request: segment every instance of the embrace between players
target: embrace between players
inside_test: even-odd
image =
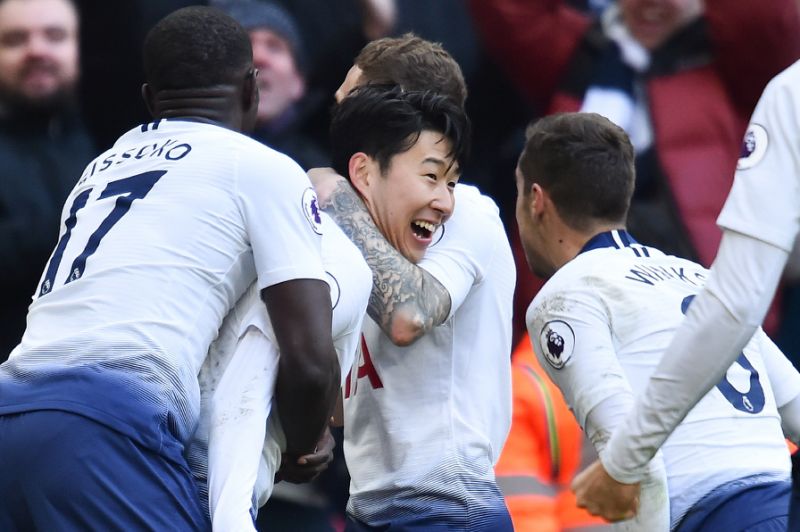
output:
[[[227,16],[210,8],[184,8],[165,18],[149,34],[144,51],[147,82],[142,91],[155,120],[127,133],[99,160],[169,139],[191,147],[177,160],[144,159],[83,178],[65,204],[60,239],[35,294],[24,339],[0,370],[0,529],[71,527],[93,529],[253,529],[253,513],[269,497],[275,476],[294,481],[310,480],[328,464],[332,445],[327,426],[338,399],[345,424],[344,451],[351,477],[347,530],[512,530],[511,521],[492,474],[511,422],[510,353],[514,263],[496,205],[475,188],[457,183],[469,146],[469,123],[463,109],[466,90],[458,65],[440,47],[414,37],[378,40],[365,47],[338,92],[331,128],[334,168],[310,173],[315,186],[293,161],[239,134],[251,129],[258,95],[247,34]],[[624,132],[597,114],[565,114],[541,119],[530,128],[517,171],[517,221],[532,271],[550,278],[528,311],[528,328],[537,353],[601,455],[614,429],[623,421],[708,273],[699,266],[638,243],[623,230],[633,186],[632,148]],[[729,372],[687,417],[656,457],[645,464],[621,491],[629,499],[605,514],[623,529],[701,530],[707,514],[733,496],[754,502],[778,522],[787,516],[789,460],[780,427],[796,436],[797,421],[778,416],[800,393],[800,376],[760,331]]]

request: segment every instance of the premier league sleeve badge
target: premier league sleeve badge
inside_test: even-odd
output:
[[[539,340],[543,354],[550,365],[557,369],[561,369],[571,357],[573,353],[575,341],[574,333],[572,329],[566,322],[559,320],[554,320],[545,324],[540,334]]]

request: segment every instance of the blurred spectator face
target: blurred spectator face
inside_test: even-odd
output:
[[[666,41],[674,32],[698,16],[702,11],[702,0],[618,0],[624,22],[633,37],[645,47],[651,50],[656,48]]]
[[[75,86],[78,76],[78,19],[74,6],[66,0],[6,0],[0,3],[0,97],[12,104],[17,103],[35,107],[45,107],[60,100],[71,93]]]
[[[266,123],[278,117],[295,102],[303,96],[305,89],[304,79],[299,71],[289,43],[275,32],[265,29],[254,29],[249,32],[252,44],[254,64],[259,71],[257,82],[260,92],[257,120],[259,124]]]

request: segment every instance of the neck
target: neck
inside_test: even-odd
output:
[[[155,92],[151,104],[151,108],[154,118],[181,118],[219,125],[238,131],[243,130],[242,114],[236,100],[239,96],[237,88],[230,86],[224,85],[198,89],[163,90]]]
[[[550,254],[556,270],[560,269],[562,266],[576,257],[584,247],[589,240],[598,234],[616,229],[625,230],[624,224],[616,223],[612,224],[606,223],[592,225],[588,230],[577,230],[565,225],[562,226],[557,233],[558,237],[553,239]]]

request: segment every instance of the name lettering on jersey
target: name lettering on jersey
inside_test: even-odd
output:
[[[698,286],[702,285],[705,278],[701,272],[693,272],[687,273],[683,267],[668,267],[641,264],[631,268],[625,278],[636,282],[640,282],[654,287],[656,282],[671,280],[678,280],[693,286]]]
[[[192,146],[187,143],[181,143],[176,139],[168,139],[161,143],[152,143],[128,149],[120,153],[112,153],[99,157],[92,162],[86,169],[77,184],[82,185],[87,179],[112,167],[134,160],[149,159],[154,157],[158,158],[162,158],[169,161],[177,161],[188,155],[192,150]]]
[[[753,123],[749,125],[744,137],[737,165],[737,171],[745,170],[753,167],[762,160],[767,150],[769,137],[765,128],[758,124]]]
[[[382,382],[372,362],[365,338],[362,333],[358,361],[348,375],[345,384],[345,399],[355,395],[359,381],[362,377],[367,377],[372,389],[384,388]],[[352,377],[355,371],[356,377],[354,381]]]
[[[571,357],[574,351],[575,339],[574,333],[571,327],[565,322],[561,320],[553,320],[545,324],[540,334],[539,340],[543,354],[550,365],[557,369],[561,369]]]

